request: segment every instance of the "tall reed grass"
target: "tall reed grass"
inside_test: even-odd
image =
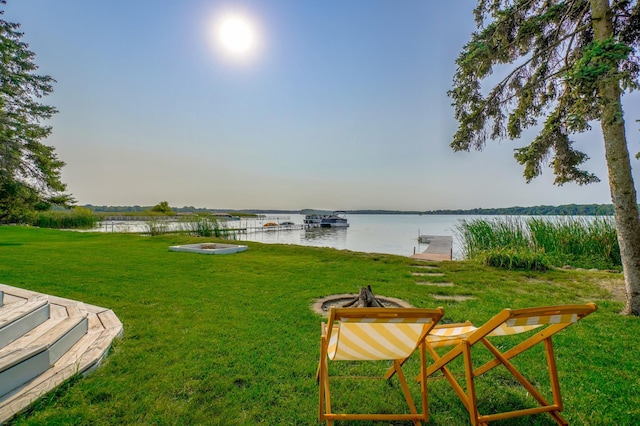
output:
[[[213,216],[209,215],[200,215],[195,218],[186,219],[183,223],[183,229],[192,235],[206,237],[213,237],[227,239],[235,239],[235,232],[229,230],[227,225]]]
[[[484,258],[489,253],[509,251],[513,252],[534,254],[537,256],[541,254],[554,266],[570,265],[575,267],[609,269],[618,269],[622,266],[614,220],[608,217],[583,218],[579,217],[544,218],[532,217],[526,219],[510,217],[505,218],[464,220],[456,227],[456,234],[461,243],[463,254],[468,259]]]
[[[159,218],[155,219],[147,220],[145,223],[146,230],[146,234],[152,236],[163,235],[169,233],[169,227],[166,221]]]
[[[98,219],[91,210],[81,207],[76,207],[72,210],[66,211],[48,211],[39,213],[32,224],[41,228],[68,229],[90,229],[95,227]]]
[[[193,236],[223,238],[221,239],[236,240],[236,232],[229,229],[226,223],[211,215],[197,215],[186,217],[182,220],[177,228],[171,229],[166,221],[161,219],[150,220],[146,222],[147,234],[153,236],[171,233],[178,233],[187,234]]]

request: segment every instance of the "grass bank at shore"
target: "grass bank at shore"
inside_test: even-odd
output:
[[[624,305],[622,274],[568,270],[537,272],[504,271],[465,261],[440,263],[434,271],[444,275],[415,276],[417,262],[402,256],[350,252],[320,248],[246,242],[250,250],[239,254],[211,256],[167,251],[170,245],[217,240],[174,235],[150,237],[122,234],[80,233],[20,227],[0,227],[0,282],[113,309],[124,325],[124,338],[117,342],[103,366],[87,377],[77,378],[36,404],[33,409],[14,420],[14,424],[295,425],[316,425],[318,392],[315,376],[319,353],[320,317],[309,308],[316,298],[333,294],[356,293],[361,286],[371,285],[376,294],[404,299],[416,307],[444,306],[446,321],[470,320],[479,325],[503,308],[595,302],[600,310],[554,337],[567,420],[574,425],[631,425],[640,422],[640,379],[637,373],[640,329],[640,319],[618,315]],[[361,387],[338,386],[333,392],[337,410],[340,399],[356,408],[384,411],[405,408],[397,382],[366,381]],[[478,381],[481,412],[534,406],[530,397],[512,382],[503,370]],[[431,423],[435,425],[469,425],[467,412],[444,379],[429,381]],[[543,361],[543,347],[515,362],[536,384],[548,383]],[[336,367],[339,373],[384,373],[385,363],[364,369],[345,363]],[[555,424],[547,415],[505,421],[507,425]],[[466,301],[440,300],[437,296],[472,296]],[[450,287],[424,285],[429,281],[453,282]],[[366,422],[343,422],[338,425],[373,425]],[[418,370],[414,359],[407,366],[409,372]]]

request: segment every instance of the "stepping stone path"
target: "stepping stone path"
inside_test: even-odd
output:
[[[431,296],[437,300],[449,301],[453,301],[458,302],[471,300],[476,299],[476,298],[472,296],[458,295],[433,295]]]
[[[432,297],[437,300],[459,302],[476,299],[474,296],[458,295],[442,295],[432,294]],[[443,281],[444,282],[426,281],[417,281],[415,285],[439,287],[454,287],[455,285],[453,282]],[[418,277],[443,277],[446,275],[441,272],[413,272],[412,270],[411,275]],[[434,265],[415,265],[415,264],[410,267],[425,270],[439,270],[438,266]]]
[[[423,281],[416,282],[416,285],[432,286],[443,287],[453,287],[455,283],[449,282],[432,282],[424,281]]]

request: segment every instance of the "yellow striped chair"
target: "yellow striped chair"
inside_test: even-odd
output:
[[[321,344],[321,352],[317,376],[320,386],[319,409],[319,421],[327,421],[327,425],[332,425],[334,420],[404,420],[413,421],[416,426],[428,420],[428,412],[426,388],[426,351],[425,338],[444,314],[443,309],[391,308],[331,308],[327,323],[322,323]],[[379,360],[393,360],[393,365],[387,379],[397,373],[410,413],[394,414],[340,414],[332,412],[329,382],[329,361],[377,361]],[[420,375],[423,379],[421,386],[422,413],[418,413],[402,370],[402,365],[414,352],[419,349],[421,362]]]
[[[452,386],[469,412],[472,425],[484,425],[492,421],[508,418],[548,412],[559,425],[569,424],[559,414],[563,407],[552,342],[553,335],[598,309],[594,303],[584,305],[573,305],[542,307],[512,310],[504,309],[481,327],[475,327],[471,322],[437,325],[427,337],[427,349],[435,361],[427,370],[428,378],[440,370]],[[475,379],[490,370],[501,365],[510,373],[538,403],[537,407],[487,415],[482,415],[478,412]],[[552,404],[511,363],[511,359],[541,342],[544,344],[553,402]],[[477,368],[473,367],[472,350],[479,341],[488,349],[493,359]],[[462,354],[465,374],[466,392],[453,375],[448,365]],[[527,332],[531,332],[510,349],[502,352],[496,348],[509,344],[503,339],[496,347],[494,338],[500,336],[511,336]],[[441,356],[435,350],[440,347],[454,347]]]

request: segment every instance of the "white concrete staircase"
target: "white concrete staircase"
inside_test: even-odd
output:
[[[113,340],[123,334],[122,324],[111,310],[85,304],[80,302],[42,294],[0,284],[0,425],[26,408],[36,400],[54,389],[75,374],[86,374],[98,367],[107,354]]]

